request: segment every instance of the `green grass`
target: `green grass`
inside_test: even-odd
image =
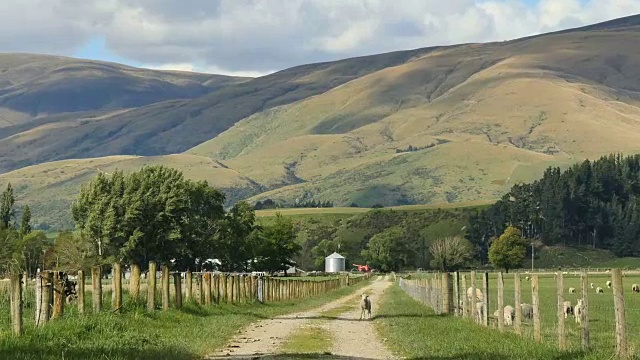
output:
[[[65,309],[65,316],[60,320],[51,322],[41,328],[34,328],[30,309],[24,316],[26,322],[24,336],[16,337],[10,334],[7,320],[0,327],[0,359],[90,359],[95,358],[115,360],[124,359],[197,359],[221,346],[241,328],[255,321],[291,312],[300,311],[319,306],[327,302],[349,294],[367,285],[369,281],[364,281],[354,286],[337,290],[325,295],[305,300],[266,304],[199,306],[192,303],[185,304],[184,309],[165,312],[158,311],[151,313],[130,304],[122,315],[116,315],[106,311],[96,314],[82,316],[76,313],[74,305]],[[0,317],[4,319],[8,318],[8,309],[4,308],[7,303],[0,303]]]
[[[490,360],[523,359],[531,360],[568,359],[599,359],[603,357],[588,357],[583,354],[561,352],[550,346],[539,344],[513,334],[505,334],[494,330],[483,328],[463,319],[449,316],[438,316],[430,309],[405,294],[398,286],[394,285],[385,292],[375,318],[375,324],[386,345],[393,351],[410,359],[452,360],[457,359]]]
[[[333,340],[332,334],[326,329],[320,326],[318,321],[316,321],[304,326],[289,337],[282,346],[280,350],[286,354],[322,354],[330,351]]]
[[[557,269],[558,267],[567,268],[611,268],[634,269],[640,268],[640,258],[618,258],[609,251],[605,250],[586,247],[547,246],[536,249],[536,257],[534,260],[534,266],[538,269]],[[531,269],[531,259],[527,257],[523,265],[523,269]]]

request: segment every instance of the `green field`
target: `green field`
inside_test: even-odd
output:
[[[607,288],[606,282],[612,278],[608,273],[589,274],[588,282],[603,288],[605,293],[597,294],[594,289],[588,288],[590,338],[593,354],[589,354],[589,358],[597,359],[608,358],[615,353],[615,333],[614,300],[612,290]],[[558,346],[557,289],[553,272],[539,274],[539,292],[542,336],[544,344],[550,346]],[[623,275],[626,321],[626,328],[629,347],[634,353],[640,354],[640,294],[631,292],[631,284],[640,284],[640,273]],[[570,301],[574,306],[580,295],[580,276],[574,272],[568,272],[564,276],[564,301]],[[568,348],[573,352],[578,352],[581,348],[581,327],[575,323],[575,317],[569,316],[565,321]],[[497,273],[490,273],[489,280],[489,315],[491,316],[497,308],[498,291],[497,286]],[[504,305],[514,305],[514,274],[504,274]],[[528,274],[522,273],[521,278],[521,303],[532,303],[531,282],[526,280]],[[523,338],[533,342],[533,322],[523,320]],[[467,287],[470,287],[470,273],[465,273]],[[476,285],[481,287],[481,275],[478,274]],[[569,293],[570,286],[576,288],[576,293]],[[513,327],[504,327],[509,332],[514,332]],[[464,291],[461,284],[461,292]]]

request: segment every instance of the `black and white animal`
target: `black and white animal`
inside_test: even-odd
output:
[[[564,301],[563,304],[563,309],[564,317],[566,318],[570,315],[574,315],[574,309],[570,301]]]
[[[632,292],[639,293],[640,293],[640,285],[636,284],[633,284],[632,287]]]
[[[360,302],[361,312],[360,316],[360,320],[362,320],[365,315],[365,313],[368,314],[368,318],[371,319],[371,302],[368,295],[362,293],[362,297]]]
[[[607,281],[606,284],[607,288],[611,288],[612,282],[611,281]]]

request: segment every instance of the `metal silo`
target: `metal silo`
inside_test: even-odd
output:
[[[333,253],[325,258],[325,272],[330,273],[335,273],[345,271],[345,258],[336,252]]]

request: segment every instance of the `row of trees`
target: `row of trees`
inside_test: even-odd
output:
[[[318,201],[314,200],[298,201],[290,205],[286,205],[280,204],[271,199],[267,199],[263,201],[257,201],[254,206],[255,210],[271,209],[284,208],[327,208],[334,207],[334,203],[331,201]]]
[[[640,155],[624,157],[620,155],[609,155],[594,161],[585,161],[564,171],[557,167],[547,169],[541,179],[529,184],[517,184],[495,204],[471,217],[468,237],[481,257],[486,261],[491,239],[498,236],[505,227],[512,225],[522,230],[524,237],[531,239],[538,239],[546,245],[585,246],[610,250],[619,256],[640,256]]]

